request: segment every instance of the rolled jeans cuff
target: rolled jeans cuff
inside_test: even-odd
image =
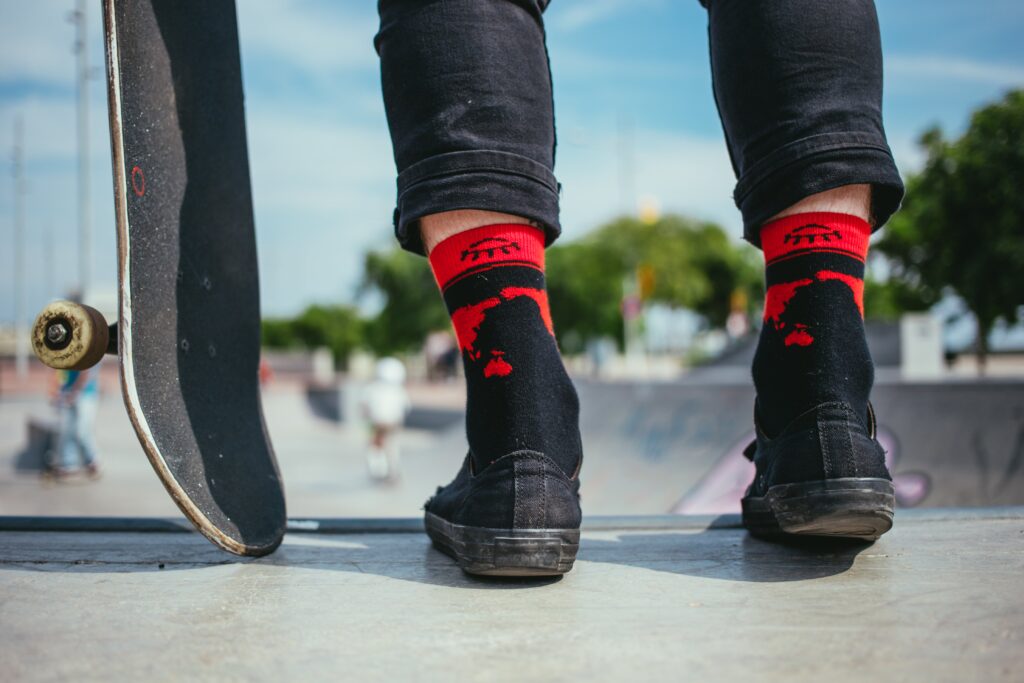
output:
[[[401,172],[397,180],[397,203],[394,215],[395,235],[404,249],[421,254],[425,253],[417,221],[424,216],[461,209],[475,209],[506,213],[530,219],[544,229],[546,244],[551,244],[561,232],[558,215],[559,185],[550,169],[531,159],[517,154],[500,151],[476,150],[445,153],[421,160]]]
[[[811,195],[831,189],[854,184],[872,184],[872,227],[878,230],[899,207],[904,193],[904,187],[888,145],[878,137],[857,132],[822,134],[796,141],[769,155],[746,171],[737,184],[734,197],[744,219],[744,239],[760,247],[760,228],[769,219],[786,208]]]

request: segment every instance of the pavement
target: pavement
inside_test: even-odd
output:
[[[44,531],[37,517],[30,532],[24,519],[0,518],[0,653],[5,681],[209,680],[510,681],[629,680],[786,681],[1024,681],[1024,507],[962,511],[901,511],[893,531],[873,545],[778,546],[749,538],[732,517],[678,517],[587,518],[576,569],[558,580],[480,580],[465,575],[428,543],[417,520],[301,520],[275,555],[255,560],[231,557],[178,524],[143,520],[103,520],[90,531]],[[74,529],[73,519],[54,528]]]

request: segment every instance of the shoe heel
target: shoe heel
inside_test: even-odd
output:
[[[427,533],[437,547],[453,557],[461,568],[468,573],[487,576],[526,577],[554,576],[566,573],[572,569],[578,551],[580,533],[578,529],[492,529],[452,524],[428,512],[425,519]]]
[[[831,537],[873,541],[892,528],[895,503],[894,487],[890,480],[871,478],[842,478],[782,485],[770,488],[764,498],[745,500],[744,519],[753,534],[766,536],[789,535]]]

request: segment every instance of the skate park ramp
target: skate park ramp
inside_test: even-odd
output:
[[[748,383],[703,382],[700,378],[670,383],[636,383],[578,382],[582,408],[581,422],[586,462],[582,476],[582,494],[587,509],[603,514],[670,512],[696,514],[717,514],[738,511],[743,490],[752,479],[753,467],[741,454],[751,439],[754,392]],[[1024,383],[992,380],[931,383],[881,383],[875,386],[873,401],[879,421],[879,433],[902,507],[950,507],[1024,504]]]
[[[724,375],[734,380],[744,377],[748,378],[760,335],[756,332],[747,335],[731,344],[726,350],[709,362],[691,370],[686,378],[707,381],[719,375]],[[866,339],[876,371],[886,372],[899,369],[901,361],[901,344],[899,323],[867,320],[865,324]]]

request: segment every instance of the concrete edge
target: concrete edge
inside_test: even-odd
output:
[[[74,517],[46,516],[0,516],[0,532],[90,532],[143,533],[180,533],[193,531],[193,527],[184,518]],[[743,528],[739,514],[717,515],[590,516],[584,518],[583,531],[675,530],[734,529]],[[304,534],[418,533],[423,531],[423,521],[419,518],[293,518],[288,520],[288,533]],[[912,521],[916,523],[973,520],[998,520],[1013,519],[1024,520],[1024,505],[1007,507],[914,509],[897,511],[897,520]]]

